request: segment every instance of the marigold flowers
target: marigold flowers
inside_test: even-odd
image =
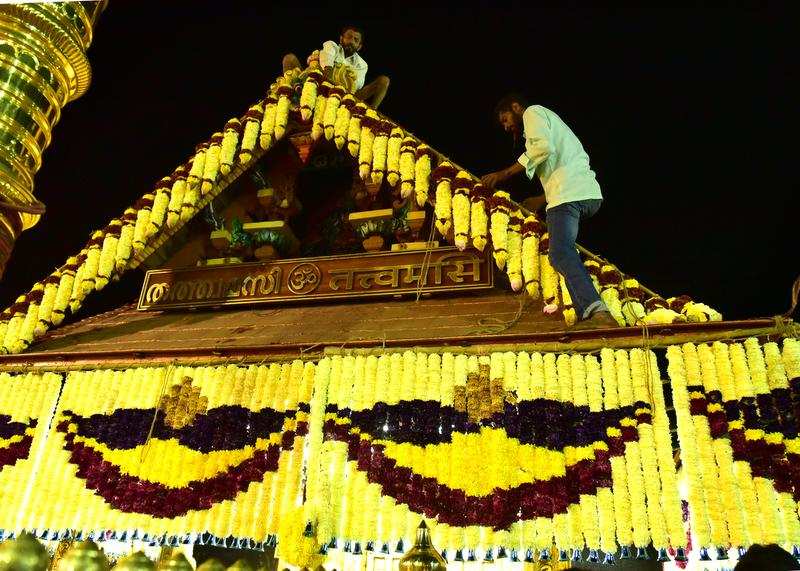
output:
[[[460,171],[454,180],[453,186],[452,209],[452,213],[454,237],[454,244],[462,251],[466,248],[469,242],[471,205],[469,196],[471,191],[475,184],[470,175],[464,171]]]
[[[454,168],[449,162],[445,161],[433,171],[432,176],[433,180],[436,185],[435,198],[435,206],[434,210],[436,227],[443,236],[447,235],[451,225],[451,204],[452,200],[451,191],[451,181],[458,171]]]
[[[419,144],[416,149],[416,153],[414,185],[414,192],[418,206],[422,206],[427,202],[429,191],[430,177],[432,170],[433,152],[426,144]]]
[[[237,118],[232,118],[226,124],[224,128],[220,151],[220,171],[223,175],[227,175],[230,171],[235,157],[241,131],[241,121]]]
[[[402,141],[400,149],[399,170],[401,189],[401,198],[408,198],[414,190],[415,180],[415,169],[417,142],[411,137],[405,137]]]
[[[492,242],[493,256],[498,268],[502,270],[505,266],[508,254],[507,249],[507,241],[508,225],[510,206],[510,197],[508,193],[503,191],[496,191],[489,200],[490,212],[490,233]]]

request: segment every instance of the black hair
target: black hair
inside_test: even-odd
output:
[[[735,567],[735,571],[758,571],[768,569],[774,571],[792,570],[800,568],[800,563],[795,560],[793,556],[779,546],[774,544],[768,545],[760,545],[756,544],[751,546],[743,556],[739,560]]]
[[[340,37],[344,35],[346,31],[351,30],[360,34],[361,38],[361,42],[363,45],[365,36],[363,28],[357,25],[353,24],[347,24],[341,27],[340,33]]]
[[[518,103],[523,108],[527,108],[528,104],[527,100],[523,95],[513,92],[506,95],[498,101],[495,107],[494,114],[496,118],[501,112],[511,111],[512,103]]]

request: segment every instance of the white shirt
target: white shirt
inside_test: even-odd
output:
[[[602,194],[594,172],[590,169],[588,156],[579,140],[569,127],[552,111],[540,105],[534,105],[527,108],[523,115],[524,137],[526,150],[518,159],[519,164],[525,167],[528,178],[532,179],[534,175],[538,176],[543,186],[548,209],[563,203],[587,199],[602,199]]]
[[[319,55],[320,65],[323,69],[327,67],[332,67],[337,64],[343,64],[351,68],[355,73],[356,78],[355,83],[355,90],[361,89],[364,86],[368,65],[358,53],[345,57],[344,50],[337,42],[331,41],[325,41]]]

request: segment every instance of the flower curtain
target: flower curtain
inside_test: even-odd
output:
[[[590,560],[610,561],[617,552],[652,545],[662,553],[687,545],[665,399],[655,353],[650,351],[605,349],[596,355],[514,352],[480,355],[412,351],[326,357],[315,363],[299,361],[248,366],[142,368],[49,374],[2,375],[0,388],[0,530],[30,529],[54,539],[72,529],[96,537],[131,537],[170,544],[213,539],[230,546],[278,541],[279,556],[296,564],[311,564],[327,548],[394,553],[408,548],[421,518],[430,524],[435,545],[455,560],[545,557],[554,544],[567,557],[588,547]],[[677,346],[667,350],[682,462],[687,479],[692,530],[703,548],[745,547],[754,543],[800,544],[799,488],[800,343],[790,338],[781,345],[751,341]]]

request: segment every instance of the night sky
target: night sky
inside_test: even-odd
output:
[[[364,59],[369,63],[368,81],[380,74],[391,76],[391,88],[381,110],[477,176],[509,165],[514,159],[511,144],[493,122],[492,107],[505,92],[516,90],[559,114],[584,143],[606,199],[600,213],[583,227],[579,241],[665,297],[686,293],[717,308],[730,319],[775,315],[788,309],[791,282],[800,272],[795,216],[800,204],[797,168],[798,93],[790,87],[797,78],[796,16],[774,7],[698,9],[688,4],[658,11],[614,7],[613,11],[541,8],[542,3],[482,3],[467,11],[463,3],[367,2],[332,2],[324,9],[311,2],[111,1],[100,20],[90,53],[94,77],[88,94],[66,107],[35,181],[35,193],[49,208],[40,224],[20,237],[0,287],[3,308],[83,246],[92,231],[105,225],[188,157],[196,145],[259,99],[280,71],[281,56],[289,50],[304,58],[326,39],[337,39],[340,25],[352,21],[365,27]],[[82,317],[136,298],[143,274],[137,270],[88,301]]]

